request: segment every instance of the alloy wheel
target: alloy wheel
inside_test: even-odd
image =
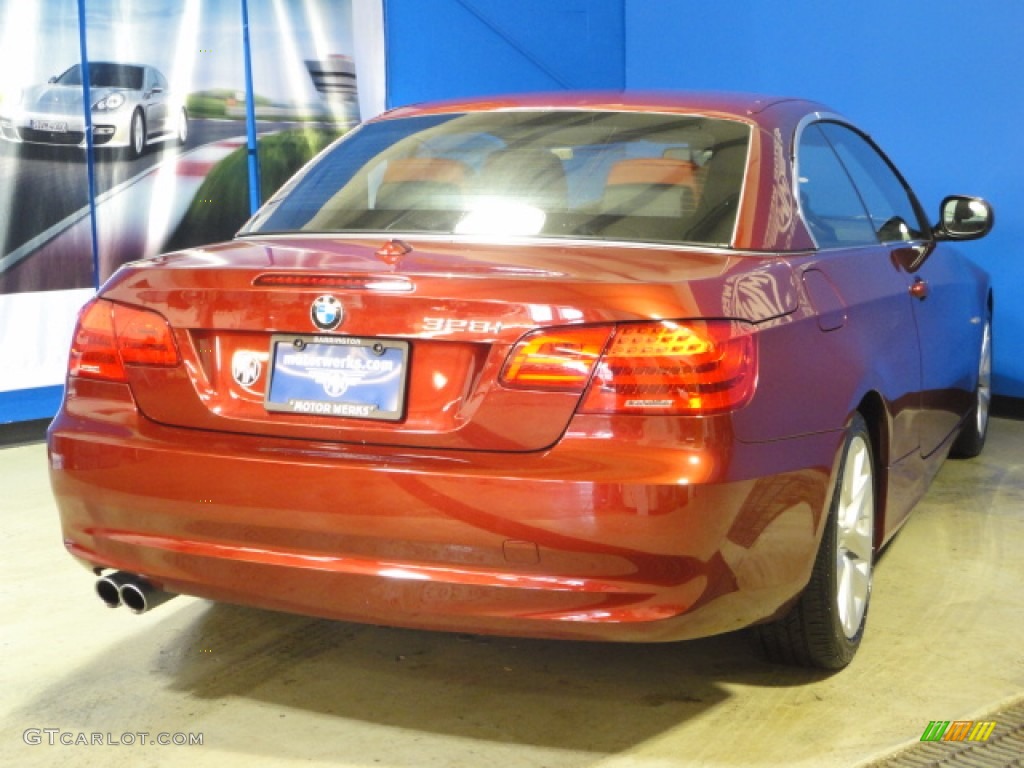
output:
[[[843,631],[848,640],[854,638],[860,629],[866,611],[871,588],[874,509],[874,479],[870,448],[863,435],[857,434],[851,441],[845,456],[838,504],[836,510],[836,593],[836,606]]]
[[[132,119],[132,124],[131,137],[133,153],[137,156],[141,155],[145,146],[145,138],[144,133],[143,120],[140,114],[136,113]]]
[[[992,393],[991,389],[992,363],[991,324],[987,322],[984,328],[980,358],[977,392],[976,423],[978,435],[986,435]]]

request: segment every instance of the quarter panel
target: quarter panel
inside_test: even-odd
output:
[[[811,271],[823,276],[838,294],[824,303],[802,288],[800,309],[792,315],[759,325],[759,377],[754,400],[735,416],[737,438],[747,441],[760,441],[843,428],[849,416],[867,392],[877,391],[885,401],[892,427],[891,457],[894,461],[916,449],[914,421],[919,406],[920,359],[905,275],[876,247],[841,249],[790,260],[798,275]]]

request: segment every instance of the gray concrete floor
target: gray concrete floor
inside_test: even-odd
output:
[[[0,764],[12,766],[255,766],[326,765],[422,768],[437,766],[664,768],[671,766],[856,766],[918,740],[929,721],[981,718],[1024,694],[1024,421],[993,420],[988,448],[980,460],[946,463],[930,493],[878,564],[867,636],[851,668],[832,676],[769,665],[752,655],[742,635],[671,645],[643,646],[480,638],[349,625],[181,598],[142,616],[105,609],[94,595],[92,576],[64,553],[48,485],[43,445],[0,449],[0,519],[4,540],[0,571]],[[140,732],[202,734],[202,746],[126,744]],[[55,743],[25,744],[27,729],[54,729]],[[61,745],[60,740],[89,739],[96,732],[105,744]]]

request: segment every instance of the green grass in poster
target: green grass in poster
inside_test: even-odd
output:
[[[230,239],[249,217],[247,150],[243,146],[226,157],[214,167],[204,180],[177,228],[166,244],[164,250],[174,250]],[[258,142],[261,184],[261,199],[266,200],[302,166],[341,134],[342,130],[317,127],[305,127],[286,131],[261,138]]]

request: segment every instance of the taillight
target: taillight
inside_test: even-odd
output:
[[[80,315],[73,339],[69,363],[69,373],[73,376],[121,381],[125,380],[124,370],[118,352],[114,335],[112,312],[113,305],[106,301],[96,300],[85,306]]]
[[[166,367],[178,365],[179,360],[178,351],[169,325],[163,317],[155,312],[115,304],[113,309],[114,327],[122,362],[127,365],[161,366]]]
[[[598,327],[566,328],[536,332],[525,337],[518,342],[512,351],[501,374],[500,381],[508,387],[582,392],[588,382],[612,331],[611,325]]]
[[[125,365],[172,366],[179,364],[179,356],[170,327],[161,315],[151,311],[120,305],[97,298],[85,306],[80,315],[73,339],[69,363],[69,373],[73,376],[126,382]]]
[[[753,395],[757,368],[755,339],[741,324],[725,321],[664,322],[620,325],[597,366],[580,408],[581,413],[644,413],[700,415],[730,411],[745,405]]]

